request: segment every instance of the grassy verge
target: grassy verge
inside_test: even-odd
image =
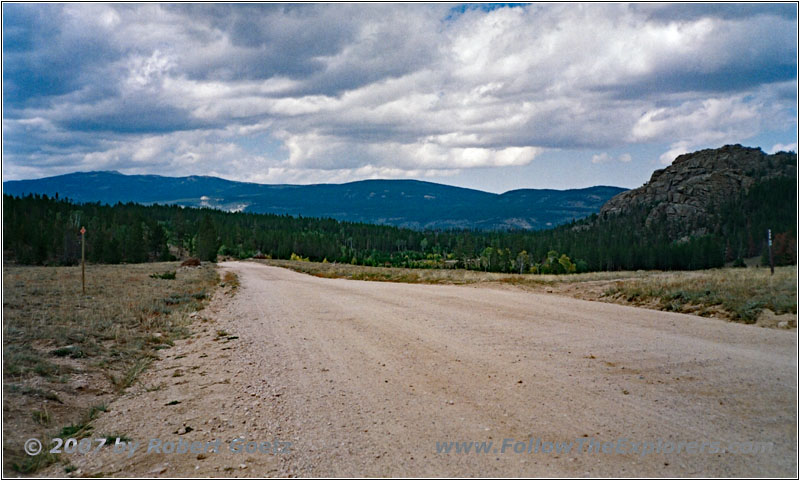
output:
[[[509,274],[491,273],[451,269],[414,269],[387,267],[374,267],[345,264],[324,263],[269,259],[261,259],[253,261],[269,265],[281,267],[323,278],[340,278],[371,281],[437,284],[470,284],[484,282],[500,281],[509,278]],[[533,277],[531,281],[539,281]]]
[[[353,265],[265,259],[255,261],[269,265],[282,267],[323,278],[341,278],[357,280],[436,284],[490,284],[515,286],[536,291],[552,292],[583,299],[633,305],[663,310],[726,318],[739,322],[754,323],[767,308],[777,314],[797,313],[797,296],[796,266],[777,268],[774,276],[770,276],[768,268],[728,268],[683,272],[637,271],[600,272],[565,275],[523,275],[449,269],[412,269],[358,266]]]
[[[386,267],[376,267],[340,264],[271,259],[259,259],[251,261],[273,266],[281,267],[323,278],[340,278],[371,281],[458,285],[465,284],[492,283],[536,287],[591,283],[643,278],[651,276],[653,272],[637,271],[597,272],[580,274],[558,275],[545,275],[497,273],[457,269],[417,269]]]
[[[617,281],[604,292],[606,297],[637,305],[655,303],[658,308],[668,311],[695,313],[701,315],[708,315],[721,311],[733,320],[749,323],[755,323],[764,310],[768,309],[777,314],[797,313],[797,286],[796,267],[781,267],[771,276],[768,269],[764,268],[735,269],[731,268],[694,272],[671,273],[621,281]]]
[[[67,432],[75,436],[91,431],[90,423],[105,404],[136,381],[138,377],[158,355],[158,351],[189,335],[190,313],[202,309],[218,281],[215,269],[210,264],[197,268],[178,268],[177,263],[87,266],[86,296],[81,295],[81,267],[50,267],[6,266],[3,270],[3,333],[4,473],[31,473],[55,461],[55,457],[47,455],[27,456],[22,449],[25,439],[36,437],[43,441]],[[176,276],[163,276],[163,272],[176,273]],[[94,406],[89,415],[85,406]]]

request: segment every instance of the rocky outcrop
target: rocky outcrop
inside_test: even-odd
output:
[[[656,222],[667,222],[671,237],[678,238],[690,235],[701,235],[706,233],[710,214],[719,206],[745,192],[754,184],[760,181],[783,176],[797,177],[797,157],[795,153],[781,152],[769,156],[759,148],[744,147],[737,144],[715,149],[708,149],[679,156],[669,167],[655,171],[648,182],[639,188],[621,193],[612,198],[601,208],[600,218],[642,209],[646,212],[646,226]]]

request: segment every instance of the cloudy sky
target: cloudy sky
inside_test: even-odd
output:
[[[402,5],[114,4],[3,4],[3,180],[42,177],[76,171],[104,170],[177,176],[199,174],[264,183],[342,182],[370,178],[415,178],[499,192],[517,188],[569,188],[601,184],[636,187],[680,153],[732,143],[763,147],[764,151],[797,150],[797,8],[795,4],[662,4]]]

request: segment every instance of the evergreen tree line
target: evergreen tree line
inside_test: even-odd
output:
[[[262,255],[280,259],[301,258],[312,260],[377,266],[418,267],[455,267],[498,272],[566,273],[605,270],[655,269],[672,270],[702,269],[721,266],[726,262],[766,254],[766,229],[772,229],[776,264],[796,264],[796,179],[781,178],[762,182],[745,193],[717,208],[705,224],[706,235],[679,240],[671,239],[672,228],[666,218],[645,223],[649,209],[644,205],[626,214],[601,218],[597,215],[544,231],[514,231],[492,232],[460,230],[422,231],[386,226],[282,215],[239,213],[161,205],[146,206],[132,203],[109,205],[97,203],[76,204],[67,200],[32,194],[23,198],[4,195],[4,258],[23,264],[68,265],[80,262],[80,227],[86,226],[86,260],[97,263],[134,263],[194,256],[207,261],[215,261],[219,255],[244,258]]]

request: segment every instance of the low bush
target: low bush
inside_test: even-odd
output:
[[[168,271],[161,274],[157,273],[155,273],[150,275],[151,278],[162,279],[172,280],[176,279],[176,271]]]
[[[187,259],[181,263],[181,267],[197,267],[201,265],[201,261],[199,259],[195,258],[190,258],[188,259]]]

